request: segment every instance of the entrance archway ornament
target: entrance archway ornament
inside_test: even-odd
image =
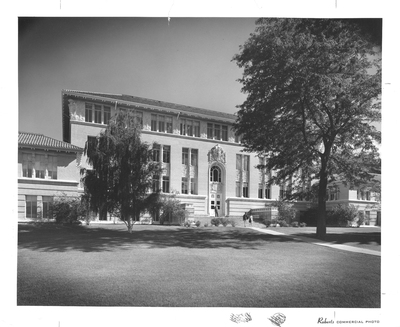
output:
[[[220,163],[224,165],[226,164],[226,155],[224,151],[220,145],[218,144],[211,148],[211,149],[208,154],[208,160],[210,164],[214,162],[216,162]]]

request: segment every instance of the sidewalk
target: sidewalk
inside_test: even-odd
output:
[[[328,242],[317,240],[313,238],[302,236],[295,236],[289,235],[279,232],[263,228],[253,227],[247,227],[262,233],[273,235],[277,235],[293,239],[293,240],[307,242],[316,245],[329,247],[337,249],[351,252],[360,253],[378,256],[381,256],[381,252],[368,249],[365,249],[357,247],[340,244],[336,244]]]

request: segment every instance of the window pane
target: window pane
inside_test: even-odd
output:
[[[172,117],[168,117],[167,115],[166,120],[166,131],[167,133],[171,133],[173,132],[172,129]]]
[[[197,179],[195,178],[191,178],[191,194],[197,194]]]
[[[157,131],[157,115],[151,114],[151,131]]]
[[[214,125],[214,139],[219,140],[221,139],[221,129],[220,125],[216,125],[218,124]]]
[[[187,165],[189,164],[188,159],[188,148],[183,148],[182,151],[182,164]]]
[[[92,104],[85,103],[85,122],[90,122],[94,121],[92,119]]]
[[[160,147],[159,145],[155,145],[153,148],[152,152],[153,154],[153,161],[159,162],[160,160]]]
[[[200,137],[200,122],[196,121],[194,121],[194,136],[196,137]]]
[[[224,141],[228,141],[228,127],[226,126],[222,126],[222,140]]]
[[[104,118],[103,122],[104,124],[108,124],[110,120],[111,116],[111,108],[106,106],[104,108]]]
[[[165,116],[158,116],[158,121],[159,125],[158,130],[160,132],[165,132]]]
[[[193,136],[193,121],[189,120],[188,119],[186,123],[187,131],[186,135],[191,136]]]
[[[198,150],[196,149],[192,149],[191,152],[191,165],[193,166],[197,166]]]
[[[95,105],[95,121],[93,122],[98,123],[100,124],[101,122],[101,106],[99,105]]]
[[[180,126],[180,135],[186,135],[186,121],[185,119],[181,119]]]
[[[242,164],[242,159],[241,161],[242,156],[239,154],[237,154],[236,157],[236,168],[237,170],[241,170]]]
[[[209,139],[213,139],[213,124],[208,123],[207,126],[207,138]]]
[[[163,176],[162,187],[162,191],[165,193],[169,193],[169,176]]]
[[[236,197],[240,197],[241,196],[240,187],[240,182],[236,182]]]
[[[170,146],[163,146],[163,162],[166,163],[170,163]]]
[[[188,194],[188,183],[187,178],[183,177],[182,178],[182,191],[181,189],[182,194]]]

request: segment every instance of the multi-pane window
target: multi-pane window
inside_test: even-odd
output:
[[[103,123],[105,124],[109,124],[109,123],[111,116],[111,108],[107,106],[104,106],[103,108],[104,112]]]
[[[200,122],[187,119],[180,119],[180,135],[182,135],[200,137]]]
[[[210,170],[210,181],[213,182],[221,182],[221,171],[219,167],[217,166],[213,166]]]
[[[151,114],[151,131],[153,131],[165,133],[172,133],[172,117],[168,116],[155,114]]]
[[[85,103],[85,122],[92,122],[93,120],[93,105],[89,103]]]
[[[184,165],[188,165],[189,163],[189,149],[187,148],[183,148],[182,151],[182,164]]]
[[[198,150],[196,149],[191,149],[191,166],[197,166],[198,158]]]
[[[241,197],[241,192],[240,183],[238,180],[236,183],[236,197]]]
[[[143,112],[131,109],[129,109],[130,112],[133,113],[133,114],[135,118],[135,120],[142,128],[143,124]],[[118,110],[121,112],[128,112],[128,110],[127,108],[122,108],[118,107]]]
[[[53,201],[53,197],[47,196],[43,196],[42,199],[42,208],[43,218],[52,218],[51,207],[51,205]]]
[[[152,184],[152,188],[153,192],[156,192],[160,190],[160,176],[158,175],[153,175]]]
[[[162,162],[165,163],[170,163],[170,146],[168,146],[164,145],[163,148],[163,158]]]
[[[182,194],[188,194],[188,178],[186,177],[182,177],[182,188],[181,190]]]
[[[191,181],[190,186],[191,190],[191,194],[197,194],[197,179],[195,178],[191,178],[190,181]]]
[[[194,129],[194,136],[196,137],[200,137],[200,122],[198,121],[194,121],[193,127]]]
[[[103,105],[90,103],[85,103],[85,122],[87,122],[99,124],[108,124],[110,120],[111,116],[111,108],[112,107]]]
[[[170,176],[163,176],[162,179],[162,192],[165,193],[169,193],[170,184],[169,177]]]
[[[222,127],[222,140],[224,141],[228,141],[228,127],[224,125]]]
[[[46,179],[44,178],[51,179],[57,179],[57,156],[35,154],[37,155],[30,154],[24,153],[22,155],[22,176],[24,177]]]
[[[271,194],[270,185],[269,187],[267,183],[265,186],[265,199],[271,199]]]
[[[160,161],[160,145],[156,144],[153,146],[152,153],[152,157],[153,161],[158,162]]]
[[[237,134],[235,134],[235,143],[241,143],[241,136]]]
[[[249,197],[249,174],[250,156],[246,155],[237,154],[236,157],[236,196],[241,197]]]
[[[258,190],[258,198],[262,199],[263,197],[263,189],[262,184],[259,183]]]
[[[37,218],[37,196],[27,195],[26,198],[26,218]]]
[[[226,141],[228,140],[228,127],[225,125],[216,124],[208,123],[207,126],[207,138],[210,139]]]
[[[102,113],[102,107],[99,105],[95,105],[94,108],[94,122],[100,124],[102,123],[102,117],[101,119]]]
[[[241,185],[243,185],[243,197],[244,197],[248,198],[249,196],[248,188],[248,184],[249,183],[245,182]]]

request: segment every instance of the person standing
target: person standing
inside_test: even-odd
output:
[[[253,217],[250,213],[249,220],[249,225],[252,226],[253,226]]]
[[[248,219],[247,213],[245,212],[243,216],[244,227],[246,227],[246,223]]]

